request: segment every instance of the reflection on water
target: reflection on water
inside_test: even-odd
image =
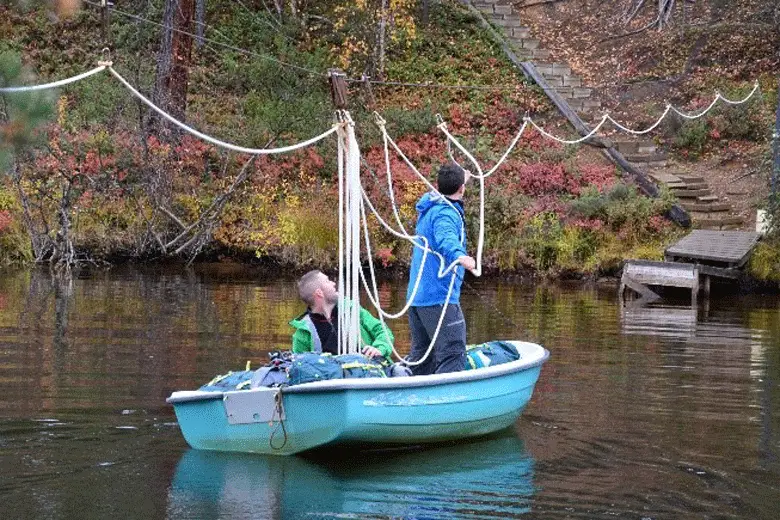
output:
[[[521,442],[511,433],[494,438],[450,446],[411,451],[394,450],[316,453],[316,457],[272,457],[189,450],[181,457],[169,491],[168,513],[170,517],[293,519],[308,516],[320,517],[405,518],[494,518],[498,516],[517,516],[529,511],[533,487],[533,461],[525,452]]]
[[[552,352],[529,405],[512,432],[491,439],[409,452],[334,454],[278,459],[189,452],[165,399],[174,390],[197,388],[215,374],[264,362],[268,351],[290,345],[289,319],[301,311],[292,280],[266,280],[274,272],[222,265],[183,269],[125,269],[83,274],[70,285],[58,286],[43,272],[6,273],[0,279],[0,518],[102,519],[347,517],[352,518],[459,518],[463,517],[600,518],[777,518],[780,502],[780,317],[778,298],[765,296],[715,297],[695,311],[671,305],[625,310],[618,305],[615,286],[538,286],[487,281],[471,282],[463,289],[462,302],[471,343],[495,339],[528,339],[542,343]],[[404,282],[384,283],[381,301],[392,309],[403,307]],[[391,323],[401,349],[408,348],[409,335],[404,319]]]

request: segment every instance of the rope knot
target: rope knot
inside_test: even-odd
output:
[[[440,113],[437,113],[435,116],[437,124],[437,127],[441,128],[446,126],[446,123]]]
[[[98,61],[98,65],[102,66],[111,67],[113,63],[111,56],[111,51],[109,47],[104,47],[101,51],[102,59]]]
[[[377,111],[374,111],[373,114],[375,121],[378,126],[382,127],[386,125],[386,120],[383,118],[381,116]]]

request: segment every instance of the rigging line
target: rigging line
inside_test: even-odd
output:
[[[79,75],[49,83],[29,86],[4,87],[0,87],[0,93],[14,93],[45,90],[55,88],[79,81],[102,71],[107,68],[107,65],[100,65],[100,66]]]
[[[273,56],[252,51],[228,44],[207,38],[204,35],[203,41],[248,55],[254,56],[272,61],[280,65],[295,69],[305,73],[323,77],[327,76],[323,73],[319,72],[283,61]],[[111,11],[124,16],[189,36],[193,38],[199,38],[196,34],[169,26],[137,15],[119,10],[110,6]],[[88,0],[82,0],[87,4],[96,7],[102,8],[101,4]]]
[[[388,134],[384,125],[380,124],[380,129],[383,134],[383,138],[387,140],[415,174],[422,180],[424,184],[444,202],[454,209],[454,205],[434,187],[428,179],[423,176]],[[455,260],[445,268],[445,259],[438,253],[433,251],[440,259],[440,265],[438,273],[439,278],[444,277],[450,270],[457,269],[459,262]],[[466,222],[462,222],[461,235],[464,233],[463,228]],[[394,232],[389,226],[386,226],[389,231]],[[417,244],[412,240],[416,247],[421,247]],[[379,217],[378,213],[374,212],[375,216]]]
[[[478,277],[482,275],[482,256],[484,244],[485,216],[485,178],[484,173],[480,164],[472,154],[456,139],[450,134],[443,119],[439,116],[440,123],[437,126],[456,146],[467,158],[476,167],[478,174],[477,178],[479,182],[479,226],[476,259],[476,266],[472,273]],[[464,221],[463,226],[466,226]]]
[[[493,174],[505,161],[519,141],[530,123],[532,123],[529,118],[525,118],[519,130],[504,153],[492,168],[483,174],[479,174],[471,173],[471,176],[478,179],[481,178],[486,178]],[[451,143],[455,142],[455,138],[450,134],[445,125],[442,128],[440,124],[440,127],[447,138],[447,151],[451,160],[460,167],[465,169],[454,157],[452,150]]]
[[[530,118],[527,119],[533,127],[543,136],[561,143],[569,145],[578,144],[592,138],[601,128],[606,123],[608,116],[605,115],[595,127],[586,135],[578,139],[570,140],[559,138],[549,133]]]
[[[120,75],[114,68],[109,66],[108,69],[128,90],[153,110],[169,121],[185,131],[197,137],[220,147],[242,153],[254,155],[265,155],[283,153],[288,152],[311,145],[323,139],[338,130],[338,125],[333,125],[330,129],[319,135],[308,140],[292,145],[284,147],[264,149],[249,148],[236,145],[220,140],[198,131],[178,120],[157,106],[144,96]]]

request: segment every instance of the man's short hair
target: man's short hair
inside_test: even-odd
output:
[[[437,179],[438,191],[445,196],[455,194],[458,190],[465,182],[465,170],[453,162],[448,162],[439,168]]]
[[[315,291],[320,288],[321,284],[320,275],[323,273],[319,270],[311,270],[302,276],[299,280],[297,285],[300,298],[308,305],[314,304],[313,297]]]

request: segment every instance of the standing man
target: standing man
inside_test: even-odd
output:
[[[292,349],[293,353],[312,352],[338,354],[338,305],[340,301],[335,282],[319,270],[313,270],[302,276],[298,283],[299,296],[307,305],[307,310],[299,317],[289,322],[295,330],[292,337]],[[359,312],[361,353],[368,357],[379,360],[383,358],[390,363],[394,338],[391,331],[368,311],[361,307]]]
[[[446,267],[457,261],[459,265],[443,277],[439,277],[440,263],[438,256],[429,254],[423,266],[423,249],[414,246],[411,264],[407,300],[411,299],[419,270],[423,269],[419,287],[409,309],[409,320],[411,339],[410,361],[420,360],[429,348],[446,302],[447,308],[439,333],[430,356],[421,364],[411,368],[414,375],[454,372],[465,369],[466,325],[459,303],[460,290],[465,269],[475,270],[476,261],[466,253],[466,234],[465,230],[463,196],[469,173],[455,163],[448,163],[440,167],[437,178],[438,194],[434,191],[424,194],[417,203],[418,220],[416,228],[416,234],[427,239],[429,248],[443,256]],[[456,276],[449,299],[447,299],[454,272]]]

